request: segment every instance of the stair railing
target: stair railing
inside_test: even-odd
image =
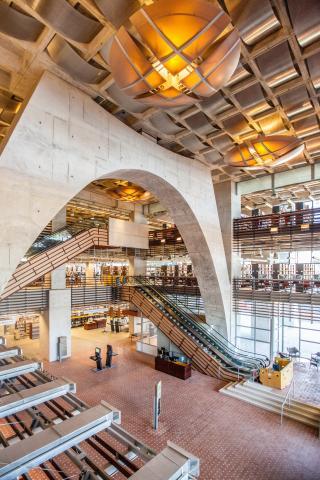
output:
[[[294,384],[295,386],[294,377],[291,381],[289,388],[283,401],[281,407],[281,425],[283,424],[283,420],[284,408],[287,402],[288,402],[289,409],[291,406],[291,399],[294,398]]]

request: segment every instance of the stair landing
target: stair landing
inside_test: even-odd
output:
[[[280,416],[282,405],[286,396],[287,390],[282,390],[282,391],[248,380],[244,380],[237,382],[231,382],[220,389],[221,393],[256,406],[263,409],[274,413]],[[315,428],[316,428],[319,433],[320,419],[320,408],[314,405],[299,400],[291,396],[290,406],[287,400],[283,410],[283,416],[297,421]]]

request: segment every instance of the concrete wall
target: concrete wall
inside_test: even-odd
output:
[[[241,217],[241,198],[236,193],[235,183],[231,181],[227,181],[214,185],[214,188],[216,199],[219,217],[225,252],[229,275],[231,279],[235,273],[233,269],[235,266],[235,262],[233,262],[233,219]]]
[[[226,320],[230,314],[230,285],[216,203],[209,169],[196,161],[182,157],[166,150],[138,134],[101,108],[87,95],[55,76],[46,72],[41,79],[10,136],[1,146],[0,167],[0,203],[1,207],[0,226],[0,293],[28,248],[45,226],[67,202],[93,180],[101,178],[121,178],[137,183],[157,196],[168,210],[182,235],[191,258],[205,304],[207,320],[226,333]]]
[[[138,248],[143,249],[148,249],[149,245],[148,235],[149,229],[148,225],[131,222],[114,218],[109,218],[108,232],[109,238],[109,243],[111,246],[122,247]]]

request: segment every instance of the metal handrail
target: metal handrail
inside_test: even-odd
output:
[[[222,340],[218,338],[212,333],[203,328],[199,325],[196,326],[198,330],[202,331],[201,335],[204,334],[207,338],[203,343],[212,342],[212,345],[209,344],[206,346],[212,349],[214,345],[219,352],[219,346],[222,350],[218,353],[213,349],[214,353],[226,358],[225,362],[233,362],[234,364],[233,368],[238,369],[239,365],[237,362],[244,362],[248,365],[241,365],[242,369],[249,369],[250,370],[259,368],[258,363],[259,361],[263,362],[264,367],[266,361],[269,362],[269,358],[262,356],[263,360],[253,356],[249,355],[248,356],[249,352],[242,353],[238,353],[233,349],[228,346],[229,341],[218,332],[215,331],[219,336]],[[137,281],[142,287],[146,286],[155,291],[160,298],[163,297],[165,302],[182,313],[192,325],[196,323],[193,317],[180,309],[174,302],[170,302],[167,298],[160,293],[151,285],[144,285],[141,278],[137,277]],[[199,335],[199,331],[195,331],[194,334]],[[247,366],[251,364],[250,368]]]
[[[296,210],[292,212],[287,212],[249,217],[234,219],[234,228],[236,232],[246,230],[256,229],[260,226],[261,229],[280,224],[280,226],[294,226],[299,225],[303,221],[307,220],[309,224],[316,224],[320,223],[320,208],[310,209]]]
[[[250,358],[255,360],[260,359],[264,361],[269,360],[266,356],[261,354],[257,354],[253,356],[247,355],[252,353],[241,349],[228,340],[219,332],[212,326],[208,329],[200,324],[196,326],[201,330],[202,330],[204,334],[210,337],[213,336],[215,341],[219,343],[221,342],[224,348],[231,350],[235,354],[242,356],[247,359]],[[181,310],[180,304],[183,308],[182,313],[187,316],[190,321],[194,323],[194,312],[180,300],[178,298],[176,303],[165,297],[165,299],[168,303]],[[154,288],[154,285],[150,284],[147,277],[143,277],[148,286],[151,286],[157,293],[161,295],[161,291],[159,292],[157,288]],[[138,281],[141,285],[141,279],[138,276]],[[165,287],[161,287],[165,289]]]
[[[283,422],[283,414],[285,405],[288,400],[289,409],[291,406],[291,390],[293,390],[293,398],[294,396],[294,384],[295,386],[294,377],[291,381],[289,388],[283,401],[281,407],[281,426]]]

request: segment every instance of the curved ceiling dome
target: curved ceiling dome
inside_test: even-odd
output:
[[[151,194],[146,191],[141,187],[134,185],[128,183],[128,186],[120,186],[109,190],[108,193],[112,198],[126,202],[130,202],[145,201],[151,198]]]
[[[225,159],[226,163],[234,167],[239,167],[253,170],[262,169],[270,166],[271,168],[290,161],[300,156],[304,152],[305,145],[300,143],[296,137],[276,135],[274,136],[259,137],[254,140],[248,140],[242,144],[237,146],[226,154]]]
[[[194,103],[213,94],[228,82],[238,65],[240,54],[240,40],[237,32],[233,29],[228,16],[217,3],[210,3],[204,0],[157,0],[151,5],[142,7],[130,17],[131,26],[130,31],[123,25],[117,32],[110,47],[109,61],[115,81],[124,93],[147,104],[167,107]]]
[[[143,202],[152,199],[152,194],[141,187],[131,182],[125,180],[113,179],[94,180],[93,184],[106,193],[111,197],[117,200],[128,202]]]

